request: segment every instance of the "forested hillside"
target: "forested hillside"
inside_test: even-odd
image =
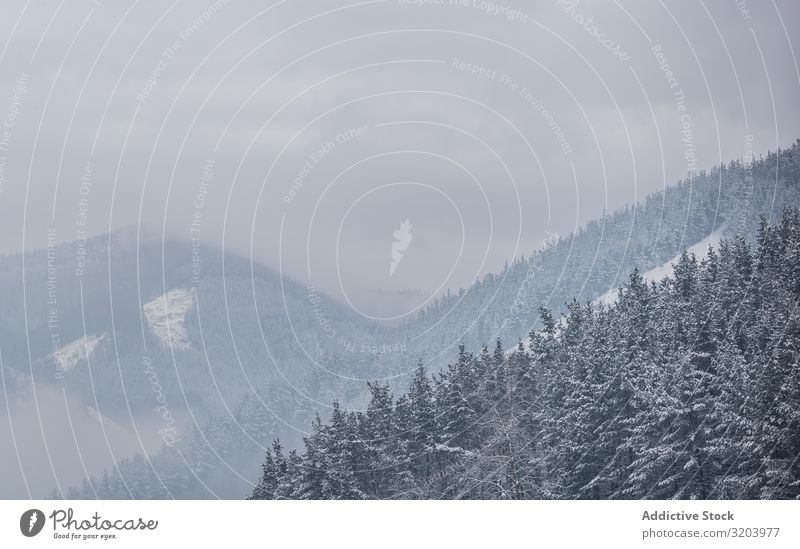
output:
[[[443,297],[398,331],[396,339],[414,341],[418,348],[413,349],[434,368],[444,364],[460,342],[471,344],[496,338],[516,339],[536,325],[538,307],[546,306],[560,313],[571,299],[592,299],[619,286],[635,267],[644,272],[665,262],[720,228],[727,237],[742,236],[752,243],[762,214],[774,222],[785,207],[800,205],[800,143],[799,139],[790,148],[769,153],[764,157],[731,161],[647,196],[640,202],[603,216],[513,262],[501,272],[488,275],[470,287]]]
[[[350,412],[335,404],[330,420],[324,423],[317,417],[303,454],[284,450],[277,440],[266,454],[262,476],[253,493],[253,499],[290,498],[697,498],[798,498],[800,489],[800,212],[791,208],[772,226],[762,219],[753,247],[742,237],[727,239],[701,259],[684,252],[671,277],[647,285],[635,269],[610,308],[572,301],[565,316],[558,320],[545,308],[540,309],[541,329],[531,333],[529,350],[520,342],[512,353],[504,352],[499,341],[493,351],[485,347],[477,356],[463,350],[445,371],[429,376],[420,363],[406,394],[396,399],[387,385],[370,384],[372,398],[365,412]]]
[[[338,345],[319,335],[316,311],[337,322],[337,331],[354,339],[366,331],[365,322],[336,302],[319,295],[312,310],[306,288],[271,271],[205,247],[202,254],[202,276],[193,282],[191,246],[128,229],[88,240],[82,247],[88,253],[83,274],[75,277],[76,243],[60,243],[50,250],[0,258],[0,347],[1,351],[0,435],[12,437],[8,427],[13,419],[14,438],[26,459],[0,482],[7,496],[23,497],[28,494],[17,467],[24,468],[35,497],[71,492],[69,485],[81,485],[86,472],[101,479],[105,468],[115,490],[105,490],[87,479],[85,497],[94,497],[96,492],[107,497],[208,497],[210,485],[219,497],[242,498],[251,488],[249,477],[226,467],[220,460],[235,462],[240,470],[256,470],[262,452],[260,444],[278,436],[299,444],[315,412],[292,387],[303,387],[321,402],[347,397],[352,391],[333,376],[363,371],[357,359],[340,364],[323,384],[304,349],[318,356],[334,353]],[[0,446],[0,462],[17,464],[13,445]],[[54,449],[48,450],[31,434],[43,431]],[[75,437],[85,455],[77,454]],[[228,473],[225,481],[214,479]]]
[[[68,371],[62,384],[89,395],[100,393],[99,412],[114,419],[164,422],[152,412],[153,386],[141,363],[144,343],[173,414],[182,417],[180,443],[154,451],[146,447],[149,458],[117,459],[105,482],[98,473],[81,490],[65,491],[84,498],[243,497],[251,490],[266,443],[278,437],[289,449],[302,446],[301,434],[314,429],[314,413],[329,414],[322,404],[338,398],[339,410],[367,408],[371,395],[363,380],[385,379],[384,393],[406,391],[419,358],[431,374],[453,370],[448,364],[463,346],[460,362],[480,361],[481,342],[513,341],[543,327],[538,308],[547,307],[555,317],[582,310],[572,300],[583,304],[617,288],[636,267],[642,273],[663,264],[715,232],[755,247],[760,215],[774,222],[784,208],[800,205],[800,143],[754,160],[737,160],[697,175],[645,198],[642,202],[604,216],[516,261],[498,273],[487,275],[468,288],[450,292],[401,326],[370,323],[343,305],[263,267],[253,267],[247,259],[225,256],[220,250],[203,250],[203,276],[199,283],[192,282],[191,248],[179,242],[149,242],[142,251],[138,275],[131,248],[109,260],[100,241],[93,261],[99,297],[125,307],[115,315],[116,329],[107,318],[87,319],[91,333],[108,334],[93,356],[95,381],[104,390],[92,393],[87,359]],[[177,319],[186,330],[176,347],[173,339],[154,336],[142,311],[142,301],[157,313],[171,308],[159,298],[179,291],[189,299],[187,308]],[[35,334],[40,379],[52,378],[53,365],[45,324],[38,320],[41,335]],[[24,334],[7,331],[0,320],[0,340],[8,368],[12,349],[18,349],[18,360],[25,360]],[[0,283],[19,284],[20,257],[0,258]],[[30,254],[27,263],[39,289],[45,284],[46,255]],[[69,303],[70,317],[76,317],[69,339],[82,337],[78,303],[62,301],[63,284],[59,275],[59,303]],[[15,297],[1,308],[19,317],[23,301]],[[107,289],[110,261],[123,282]],[[435,490],[414,485],[409,494],[434,498]],[[136,286],[136,276],[143,282],[141,300],[127,290]],[[363,352],[394,343],[400,350]],[[517,352],[510,364],[531,359]],[[135,418],[119,403],[131,402]],[[110,343],[122,342],[118,356]],[[97,304],[94,309],[110,310],[110,305]]]

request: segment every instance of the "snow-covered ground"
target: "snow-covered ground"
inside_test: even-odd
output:
[[[706,256],[709,245],[717,249],[722,238],[725,226],[721,226],[705,238],[686,249],[690,254],[694,254],[699,259]],[[643,279],[648,283],[652,281],[658,282],[664,278],[673,274],[673,265],[680,260],[680,253],[668,261],[642,274]],[[592,302],[597,305],[602,304],[608,306],[613,305],[616,301],[618,297],[618,289],[612,289],[596,299]]]
[[[88,360],[99,344],[105,336],[105,334],[89,335],[77,339],[63,346],[51,355],[62,370],[66,372],[72,369],[82,360]]]
[[[143,306],[143,312],[152,332],[164,346],[170,346],[176,349],[188,349],[190,345],[185,322],[185,315],[194,306],[194,295],[192,289],[176,288],[157,298]]]

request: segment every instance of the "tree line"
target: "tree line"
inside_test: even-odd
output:
[[[540,308],[540,328],[506,352],[500,340],[474,354],[461,347],[454,363],[432,376],[419,363],[406,393],[396,398],[387,384],[369,383],[371,397],[364,411],[347,411],[335,402],[328,422],[317,416],[302,452],[285,450],[277,439],[268,450],[251,499],[464,499],[641,499],[714,499],[735,498],[792,499],[800,497],[800,321],[800,211],[788,208],[774,226],[762,219],[754,245],[739,236],[724,240],[700,259],[684,251],[669,277],[648,284],[635,269],[611,306],[572,301],[558,319],[547,308]]]

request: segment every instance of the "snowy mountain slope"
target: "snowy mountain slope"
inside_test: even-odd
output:
[[[696,257],[704,257],[708,251],[709,246],[717,249],[725,231],[725,226],[723,225],[698,242],[687,248],[685,250]],[[674,257],[642,274],[642,278],[647,282],[658,282],[665,277],[672,276],[674,265],[680,258],[682,254],[678,254]],[[596,299],[591,302],[595,305],[602,305],[609,307],[616,303],[619,291],[616,289],[608,291]],[[525,351],[530,351],[530,337],[525,337],[522,341],[522,345]],[[556,321],[556,325],[559,330],[563,327],[566,321],[566,317],[562,316]],[[506,349],[505,356],[510,356],[518,348],[516,346]]]
[[[63,346],[51,355],[61,369],[66,372],[71,370],[82,360],[86,360],[93,354],[97,347],[105,337],[105,333],[97,335],[86,335],[85,337],[79,338]]]
[[[401,326],[376,326],[321,293],[322,305],[311,302],[307,285],[280,276],[267,267],[254,266],[249,258],[209,256],[200,283],[192,282],[192,248],[183,241],[138,238],[136,231],[99,237],[86,244],[93,250],[83,285],[91,290],[82,295],[77,285],[70,286],[75,247],[68,243],[58,249],[59,317],[65,341],[115,330],[115,352],[94,351],[91,372],[79,366],[66,373],[62,384],[70,397],[94,408],[119,425],[125,425],[131,413],[145,435],[157,437],[166,422],[154,412],[154,386],[162,391],[174,416],[190,411],[202,424],[208,415],[228,416],[237,403],[256,389],[266,395],[253,409],[270,409],[271,424],[248,408],[242,417],[253,424],[245,433],[268,440],[279,437],[288,449],[300,443],[298,433],[307,431],[317,411],[325,417],[324,403],[336,399],[350,407],[365,405],[368,393],[362,380],[392,380],[395,392],[405,391],[409,369],[420,357],[432,373],[453,360],[455,346],[463,342],[471,352],[501,336],[506,349],[537,326],[538,308],[545,305],[561,325],[565,302],[592,300],[618,284],[637,265],[655,279],[670,271],[673,259],[685,243],[695,243],[702,255],[719,220],[727,220],[732,232],[753,239],[760,214],[780,210],[784,205],[800,203],[800,187],[795,176],[782,178],[776,192],[774,168],[777,160],[768,158],[748,171],[735,167],[693,180],[646,199],[642,204],[591,222],[572,237],[562,239],[461,291],[455,291]],[[45,251],[25,255],[25,270],[20,258],[0,257],[0,345],[4,366],[28,365],[29,354],[34,355],[33,376],[55,386],[51,360],[41,361],[52,353],[45,291],[29,294],[40,303],[23,302],[22,283],[39,288],[46,279],[49,259]],[[407,351],[380,354],[361,352],[351,342],[377,347],[384,342],[407,342]],[[217,477],[222,468],[207,461],[207,453],[199,448],[194,459]],[[205,339],[203,358],[192,352],[170,353],[170,346],[195,350],[201,333]],[[780,155],[780,174],[794,174],[790,170],[796,156]],[[184,492],[198,498],[210,495],[199,482]],[[31,419],[30,434],[39,432],[35,414],[13,414]],[[75,454],[75,441],[65,440],[59,451]],[[334,325],[337,338],[329,339],[323,329]],[[132,287],[139,287],[147,302],[143,307]],[[213,474],[191,471],[189,481]],[[230,446],[227,441],[213,444],[216,450]],[[146,319],[145,338],[141,334],[141,320]],[[255,449],[256,460],[264,456],[260,448]],[[93,428],[104,424],[90,417]],[[198,357],[208,364],[198,370]],[[62,389],[52,395],[63,401]],[[725,189],[720,204],[720,179]],[[145,348],[143,338],[156,343]],[[7,387],[15,382],[6,374]]]
[[[718,246],[725,230],[725,226],[723,225],[701,240],[693,245],[687,248],[687,252],[697,257],[704,257],[710,246],[716,249]],[[681,254],[678,254],[668,261],[647,271],[641,275],[646,282],[658,282],[664,278],[673,275],[674,264],[679,261]],[[618,296],[618,290],[613,288],[593,301],[597,306],[601,304],[607,306],[613,305],[616,301]]]
[[[192,289],[182,288],[176,288],[145,304],[143,310],[145,317],[152,332],[164,346],[182,350],[190,348],[190,344],[186,327],[185,319],[186,313],[194,306],[194,293]]]
[[[100,423],[107,428],[122,429],[116,423],[105,416],[92,406],[87,406],[86,409],[88,416]]]
[[[9,396],[23,392],[32,385],[33,381],[30,375],[13,368],[3,365],[0,369],[0,382],[2,382],[2,387],[0,387],[0,402],[6,400]]]
[[[707,253],[709,246],[717,248],[722,238],[725,231],[725,225],[722,225],[707,236],[686,249],[689,254],[693,254],[697,257],[704,257]],[[649,270],[642,274],[643,279],[647,282],[660,282],[663,278],[673,275],[674,264],[679,261],[681,254],[678,254],[668,261]],[[607,307],[616,303],[618,296],[618,289],[613,289],[606,292],[591,302],[596,306],[603,305]],[[522,341],[525,351],[530,351],[530,338],[526,336]],[[566,318],[562,316],[556,320],[558,330],[565,325]],[[506,350],[506,356],[510,356],[518,347],[514,346]]]

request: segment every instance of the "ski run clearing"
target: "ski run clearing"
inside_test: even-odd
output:
[[[703,239],[687,249],[688,253],[699,258],[705,257],[708,251],[709,246],[717,249],[723,236],[724,226],[721,226]],[[643,279],[647,282],[659,282],[665,277],[673,275],[673,265],[679,261],[681,254],[679,254],[668,261],[642,274]],[[606,306],[614,305],[618,297],[618,289],[612,289],[596,299],[592,302],[597,305],[602,304]]]
[[[185,322],[185,315],[194,306],[194,297],[192,289],[176,288],[144,305],[143,310],[145,317],[152,332],[164,346],[179,350],[189,349],[190,345]]]
[[[69,371],[75,367],[81,360],[88,360],[105,336],[105,334],[89,335],[79,338],[65,345],[51,355],[56,362],[64,372]]]

